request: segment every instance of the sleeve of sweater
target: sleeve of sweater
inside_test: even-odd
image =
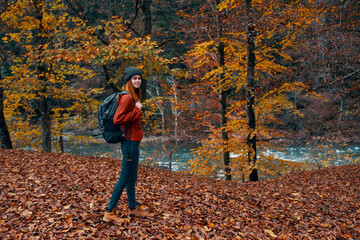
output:
[[[118,105],[118,107],[113,118],[113,123],[116,125],[129,123],[141,117],[142,113],[140,109],[135,106],[135,103],[132,96],[128,94],[121,96],[119,107]]]

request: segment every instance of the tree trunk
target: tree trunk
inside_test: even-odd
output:
[[[225,180],[229,181],[232,179],[230,161],[230,153],[227,147],[229,139],[228,134],[225,128],[227,123],[227,119],[226,115],[227,111],[227,95],[225,90],[221,94],[220,99],[220,103],[221,107],[220,111],[221,117],[221,137],[223,142],[223,154],[222,156],[225,169]]]
[[[48,101],[48,98],[45,96],[41,96],[40,99],[40,112],[41,116],[42,136],[42,150],[45,152],[51,152],[51,122],[50,109]]]
[[[4,113],[3,103],[4,91],[2,86],[0,86],[0,134],[1,148],[4,149],[12,149],[12,143],[8,129],[5,118]],[[1,72],[0,74],[0,80],[1,78]]]
[[[251,0],[246,0],[246,12],[248,21],[247,24],[247,75],[246,80],[247,84],[246,91],[247,113],[248,133],[247,139],[248,151],[248,162],[251,167],[251,172],[249,177],[249,181],[258,181],[258,176],[256,166],[257,156],[256,141],[256,126],[255,111],[254,107],[255,103],[255,63],[255,39],[256,35],[253,24],[251,20]]]
[[[225,175],[225,180],[230,181],[232,178],[231,174],[230,159],[230,154],[227,147],[228,141],[229,141],[229,137],[227,132],[225,128],[226,128],[227,120],[226,113],[227,115],[227,91],[223,89],[221,89],[220,96],[220,120],[221,136],[223,143],[223,150],[222,157],[224,165]],[[224,43],[220,41],[218,48],[220,68],[224,68],[225,64],[224,57],[225,53],[224,52]],[[220,74],[219,79],[219,84],[223,84],[221,82],[223,79],[223,74]]]
[[[144,37],[152,34],[152,17],[151,8],[152,0],[142,0],[141,3],[140,7],[142,11],[143,15],[143,25],[142,36]],[[147,82],[145,78],[142,82],[141,87],[141,100],[142,102],[146,101],[147,97]]]
[[[47,40],[45,36],[46,34],[44,29],[42,25],[43,15],[43,10],[42,12],[43,5],[42,1],[34,1],[34,5],[36,8],[36,17],[40,22],[38,38],[37,37],[36,42],[39,46],[37,54],[40,57],[37,61],[37,73],[40,83],[42,87],[39,93],[40,97],[40,109],[42,132],[42,150],[45,152],[51,152],[51,118],[50,111],[49,100],[47,96],[47,88],[48,82],[46,76],[47,70],[48,68],[44,62],[42,58],[43,52],[43,47]]]
[[[143,27],[142,36],[144,37],[152,34],[152,21],[151,6],[152,0],[142,0],[141,9],[143,13]]]
[[[176,140],[175,145],[169,152],[168,154],[169,164],[169,170],[172,171],[172,157],[174,153],[177,148],[178,142],[178,140]]]
[[[141,86],[141,102],[145,102],[147,99],[147,81],[146,79],[142,79]]]
[[[59,121],[60,128],[59,135],[59,141],[58,139],[59,143],[60,151],[62,153],[64,153],[64,143],[63,132],[63,128],[62,124],[63,124],[62,118],[60,118]],[[63,113],[61,116],[63,117]]]
[[[222,155],[222,159],[224,166],[225,180],[229,181],[232,179],[230,161],[230,154],[227,146],[228,146],[229,137],[226,130],[227,120],[226,113],[227,115],[227,90],[223,89],[222,82],[224,78],[225,58],[225,46],[222,40],[223,32],[223,26],[221,18],[217,11],[217,6],[220,4],[221,0],[216,0],[215,2],[216,4],[211,7],[215,13],[215,22],[218,27],[217,30],[217,37],[219,41],[219,44],[217,48],[218,53],[219,57],[219,67],[221,70],[221,74],[219,74],[219,84],[220,88],[219,92],[220,98],[220,121],[221,137],[223,150]],[[208,4],[211,4],[210,0]]]

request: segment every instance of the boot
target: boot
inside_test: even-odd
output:
[[[143,210],[138,204],[134,210],[130,210],[130,211],[129,215],[131,216],[140,217],[144,217],[148,216],[149,212],[148,212],[144,210]]]
[[[118,223],[124,223],[125,221],[125,219],[124,218],[120,218],[116,213],[115,210],[114,210],[110,212],[106,211],[103,218],[103,221],[107,222],[112,221],[114,221]]]

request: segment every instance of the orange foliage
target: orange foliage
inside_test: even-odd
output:
[[[195,151],[196,156],[189,164],[191,173],[217,177],[223,173],[222,152],[227,151],[232,154],[231,163],[232,173],[235,179],[243,178],[249,174],[253,168],[258,168],[265,175],[277,175],[305,167],[300,164],[288,162],[258,153],[259,160],[255,166],[248,165],[248,147],[246,142],[249,132],[246,116],[246,106],[245,97],[243,93],[246,87],[246,43],[245,39],[246,19],[242,20],[244,5],[244,1],[222,1],[218,7],[218,12],[214,14],[215,1],[208,1],[210,11],[206,12],[206,7],[198,15],[198,19],[206,19],[205,14],[215,15],[218,22],[214,27],[205,20],[194,27],[203,32],[210,29],[202,35],[198,34],[198,43],[188,53],[188,64],[192,69],[197,82],[188,89],[194,93],[191,100],[198,104],[200,111],[197,116],[201,124],[209,129],[210,134],[209,139],[202,142],[203,146]],[[278,116],[285,110],[301,117],[301,113],[287,95],[292,92],[298,93],[303,92],[314,97],[319,97],[308,89],[307,85],[297,82],[288,82],[284,79],[278,79],[282,72],[292,70],[286,67],[293,59],[283,50],[296,47],[296,34],[292,31],[296,28],[299,34],[303,27],[315,20],[316,12],[309,5],[286,3],[280,1],[272,0],[265,3],[261,1],[253,1],[254,12],[252,22],[256,22],[255,30],[257,34],[255,41],[256,48],[255,53],[256,57],[255,78],[257,87],[254,92],[256,100],[255,104],[256,128],[254,133],[259,140],[258,149],[274,148],[267,140],[284,136],[270,127],[272,123],[282,124]],[[229,100],[228,122],[224,130],[229,134],[229,141],[221,140],[219,117],[219,104],[220,94],[229,89],[235,97]],[[218,50],[219,42],[225,44],[225,66],[220,66]],[[239,22],[234,25],[234,19]],[[221,25],[223,32],[219,33]]]
[[[11,69],[11,75],[2,83],[6,88],[5,114],[8,121],[11,135],[15,142],[15,147],[24,147],[39,148],[40,135],[39,126],[32,124],[33,118],[37,116],[37,110],[34,104],[41,97],[45,97],[51,103],[52,133],[57,137],[64,135],[63,128],[87,128],[96,124],[96,112],[99,102],[95,100],[94,96],[103,90],[92,87],[86,89],[73,82],[80,82],[84,83],[94,80],[95,76],[92,69],[87,66],[94,65],[103,66],[121,61],[121,68],[131,65],[136,66],[142,71],[145,78],[154,73],[168,72],[166,65],[168,61],[159,56],[160,50],[150,38],[137,38],[124,30],[123,19],[116,17],[97,26],[87,26],[82,19],[71,16],[67,13],[67,6],[61,0],[51,1],[40,1],[36,2],[21,0],[10,5],[1,16],[1,21],[7,24],[10,29],[3,41],[7,43],[18,44],[24,48],[24,54],[14,57]],[[93,140],[90,138],[79,137],[77,141],[87,142]],[[41,74],[36,70],[39,64],[45,68]],[[41,9],[41,19],[37,18],[36,13]],[[117,83],[118,79],[110,79],[110,83]],[[103,36],[98,36],[97,31],[103,31]],[[39,36],[46,42],[38,42]],[[119,69],[118,76],[122,73],[122,69]],[[71,140],[73,136],[68,135]]]

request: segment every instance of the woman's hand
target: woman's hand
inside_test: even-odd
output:
[[[140,102],[136,102],[135,105],[137,107],[141,110],[142,106],[143,106]]]

